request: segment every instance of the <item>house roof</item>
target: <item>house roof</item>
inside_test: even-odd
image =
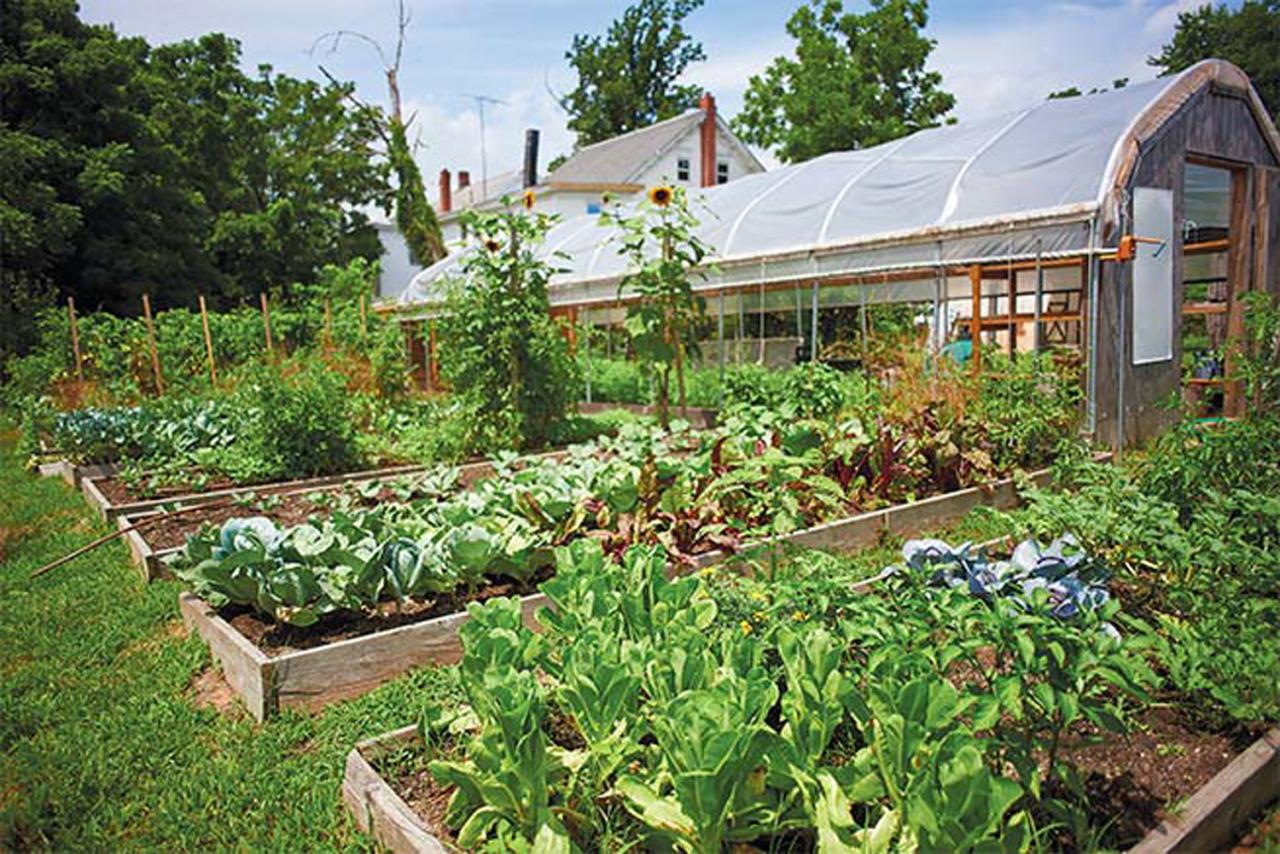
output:
[[[547,177],[548,183],[569,183],[592,182],[631,183],[645,171],[655,160],[689,134],[696,131],[702,120],[702,109],[694,108],[669,119],[578,149]]]

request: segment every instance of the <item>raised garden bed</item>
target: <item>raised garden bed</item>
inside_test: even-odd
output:
[[[1125,769],[1100,770],[1096,773],[1141,792],[1147,783],[1178,792],[1171,800],[1185,798],[1177,817],[1165,820],[1130,850],[1142,854],[1220,850],[1229,846],[1235,835],[1262,807],[1280,794],[1280,729],[1273,729],[1234,758],[1217,756],[1219,771],[1205,782],[1204,773],[1181,780],[1184,790],[1159,779],[1162,762],[1155,748],[1140,747],[1136,750],[1148,760],[1145,780],[1138,780]],[[424,768],[409,768],[398,774],[382,774],[378,768],[387,757],[424,750],[416,725],[407,727],[358,743],[347,756],[342,787],[343,800],[359,828],[396,854],[431,854],[455,849],[449,830],[441,825],[449,790],[432,781]]]
[[[157,497],[145,499],[132,498],[126,486],[114,472],[83,478],[81,489],[90,506],[108,522],[124,515],[135,515],[170,506],[213,502],[222,499],[252,493],[263,495],[287,491],[335,486],[412,474],[431,469],[429,465],[402,465],[329,476],[246,485],[219,484],[214,488],[193,492],[187,487],[177,488]]]
[[[339,493],[353,486],[394,477],[401,477],[431,470],[431,466],[416,466],[404,469],[385,469],[349,475],[272,484],[262,487],[247,487],[224,491],[218,494],[188,496],[164,501],[148,502],[114,516],[120,529],[130,529],[142,522],[146,527],[140,530],[129,530],[124,536],[132,559],[146,581],[169,575],[164,560],[181,549],[189,534],[194,534],[207,524],[218,525],[231,518],[246,515],[246,508],[235,500],[252,496],[272,498],[278,502],[270,511],[271,516],[285,524],[296,524],[315,514],[317,506],[315,498]],[[493,472],[493,464],[487,460],[459,466],[459,486],[465,488]],[[169,520],[150,522],[159,512],[180,506],[194,508]],[[530,461],[542,459],[558,459],[564,452],[554,451],[525,458]]]
[[[43,477],[60,477],[73,488],[81,488],[86,479],[111,476],[119,471],[119,465],[112,463],[84,464],[78,464],[62,459],[37,464],[36,469],[39,475]]]
[[[375,622],[365,624],[365,633],[302,650],[291,648],[276,656],[258,645],[204,601],[186,592],[179,597],[184,620],[206,640],[251,713],[260,720],[284,707],[314,708],[359,694],[422,664],[454,664],[462,654],[457,630],[468,618],[465,610],[443,615],[424,610],[420,621],[405,625],[403,615],[389,617],[381,631]],[[1007,510],[1018,502],[1014,479],[1005,479],[987,487],[962,490],[809,528],[776,540],[777,545],[850,550],[872,543],[885,532],[907,534],[939,526],[958,519],[980,504]],[[152,551],[140,536],[131,547],[150,566],[161,572],[165,552]],[[526,623],[536,630],[532,614],[548,601],[542,594],[532,593],[521,598]],[[710,566],[733,557],[728,551],[711,551],[698,556],[692,566],[681,567],[681,571]],[[1033,483],[1044,485],[1052,474],[1046,468],[1028,475]],[[493,587],[481,599],[494,595],[520,595],[519,590]],[[295,646],[301,636],[292,634]]]
[[[584,415],[604,412],[612,410],[623,410],[641,415],[653,416],[657,414],[657,407],[650,405],[626,403],[600,402],[579,402],[577,406],[579,413]],[[704,407],[687,407],[687,416],[681,414],[678,406],[673,406],[670,411],[671,418],[685,418],[694,428],[707,429],[715,427],[719,414],[719,409]]]

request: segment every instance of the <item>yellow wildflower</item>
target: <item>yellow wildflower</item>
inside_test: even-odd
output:
[[[532,210],[536,201],[536,195],[532,189],[525,191],[522,198],[522,204],[525,210]]]

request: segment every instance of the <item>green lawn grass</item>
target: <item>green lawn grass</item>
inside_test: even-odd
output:
[[[212,662],[198,637],[185,637],[176,608],[177,585],[163,582],[145,586],[128,562],[123,544],[112,543],[39,579],[28,579],[32,570],[110,530],[92,517],[81,497],[58,479],[39,479],[24,471],[8,436],[0,445],[0,623],[0,849],[102,850],[120,848],[302,850],[344,850],[370,847],[343,810],[339,795],[344,757],[355,741],[411,722],[420,703],[451,690],[442,670],[423,670],[317,715],[294,713],[258,725],[237,708],[228,715],[197,705],[192,683]]]

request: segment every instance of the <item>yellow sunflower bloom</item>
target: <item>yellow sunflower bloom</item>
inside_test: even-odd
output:
[[[495,240],[491,238],[485,240],[484,245],[485,249],[492,253],[497,253],[502,246]]]
[[[648,199],[655,205],[659,207],[665,207],[672,201],[674,194],[672,187],[661,185],[651,188],[648,192]]]
[[[536,194],[531,190],[526,190],[523,195],[522,200],[522,204],[525,210],[532,210],[536,201]]]

